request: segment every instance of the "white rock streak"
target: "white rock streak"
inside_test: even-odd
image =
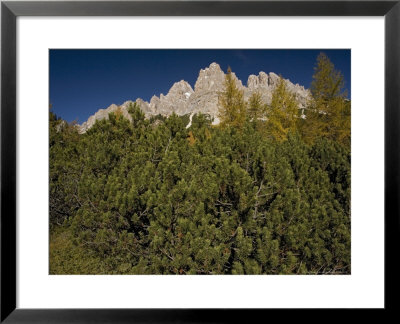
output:
[[[192,112],[189,118],[189,122],[187,126],[186,127],[187,130],[190,126],[191,128],[192,122],[192,118],[195,113],[193,112]]]

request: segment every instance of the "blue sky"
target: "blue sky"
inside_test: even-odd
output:
[[[274,72],[309,89],[317,56],[321,51],[326,53],[334,64],[336,69],[343,73],[345,80],[345,88],[351,93],[351,50],[330,50],[326,49],[306,50],[167,50],[49,50],[50,70],[50,102],[55,113],[60,117],[70,122],[76,120],[80,123],[85,121],[100,108],[106,108],[112,104],[121,104],[128,100],[134,100],[139,97],[147,101],[154,95],[166,94],[175,81],[186,80],[193,87],[198,76],[199,70],[208,66],[213,62],[217,62],[225,72],[229,65],[234,73],[246,84],[248,76],[263,71],[267,73]]]

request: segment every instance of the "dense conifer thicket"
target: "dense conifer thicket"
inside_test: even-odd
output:
[[[210,117],[199,114],[194,116],[191,127],[186,129],[188,117],[154,118],[147,120],[138,106],[130,106],[131,122],[118,113],[110,114],[109,119],[99,121],[84,134],[79,135],[75,127],[50,114],[50,273],[57,274],[350,274],[350,103],[343,92],[343,78],[325,55],[321,54],[316,65],[312,87],[312,99],[306,109],[299,111],[295,98],[286,88],[284,80],[276,87],[271,103],[267,106],[256,93],[246,102],[234,83],[229,72],[226,77],[226,91],[220,95],[220,125],[212,126]]]

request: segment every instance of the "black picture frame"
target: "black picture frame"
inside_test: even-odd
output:
[[[399,281],[395,265],[398,254],[400,221],[399,216],[400,205],[399,184],[400,177],[399,168],[400,144],[399,140],[400,114],[400,0],[390,1],[293,1],[114,1],[1,1],[1,8],[1,243],[1,303],[0,322],[11,323],[138,323],[153,323],[235,322],[244,317],[248,319],[266,316],[266,310],[223,309],[205,310],[171,309],[33,309],[16,309],[16,190],[16,48],[16,18],[20,16],[385,16],[385,186],[385,310],[395,310],[397,305],[395,296]]]

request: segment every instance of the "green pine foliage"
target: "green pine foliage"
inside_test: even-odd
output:
[[[130,106],[131,123],[118,113],[108,115],[110,119],[99,121],[84,134],[78,134],[75,128],[50,113],[50,274],[347,274],[351,273],[350,227],[351,223],[350,206],[350,153],[349,146],[329,136],[320,136],[311,142],[304,139],[304,134],[293,126],[298,117],[291,103],[293,99],[281,88],[286,97],[282,102],[284,114],[276,114],[274,121],[281,123],[285,130],[281,133],[270,133],[266,106],[255,96],[247,107],[251,117],[228,120],[218,127],[212,126],[209,116],[199,114],[192,117],[192,126],[186,130],[187,119],[175,115],[146,119],[138,106]],[[241,98],[233,100],[236,109],[246,107]],[[275,98],[274,109],[280,106],[279,98]]]

